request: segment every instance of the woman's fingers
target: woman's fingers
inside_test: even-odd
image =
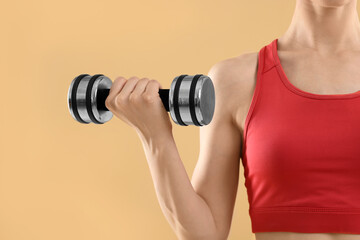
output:
[[[131,95],[136,96],[136,97],[141,95],[145,90],[146,86],[148,83],[149,79],[147,78],[142,78],[138,80],[134,89],[131,93]]]
[[[120,76],[115,79],[110,89],[109,94],[106,99],[105,101],[105,105],[109,110],[113,110],[112,109],[115,104],[114,100],[117,95],[121,90],[126,83],[127,81],[125,78]]]
[[[127,81],[124,87],[123,87],[115,98],[115,104],[118,106],[123,106],[128,104],[128,101],[135,102],[137,102],[138,98],[144,90],[147,82],[149,80],[145,79],[140,79],[140,81],[138,77],[132,77],[127,80]]]
[[[159,82],[155,80],[151,79],[153,80],[149,80],[146,86],[146,88],[144,92],[143,91],[143,96],[145,99],[146,100],[151,101],[153,98],[158,96],[159,88],[161,87]]]
[[[158,94],[159,90],[160,86],[161,87],[159,82],[153,79],[151,79],[146,86],[146,88],[143,94],[145,95],[149,95],[156,96]]]
[[[128,81],[125,78],[120,76],[121,77],[117,77],[114,81],[110,89],[109,93],[108,98],[112,98],[111,99],[115,97],[121,90],[126,83]]]
[[[129,100],[136,102],[139,98],[139,97],[143,95],[146,90],[147,86],[150,81],[153,82],[152,85],[158,81],[154,80],[150,80],[147,78],[143,78],[139,79],[139,78],[134,76],[128,79],[121,77],[116,78],[113,83],[108,96],[105,103],[105,104],[109,110],[113,106],[117,106],[127,104]],[[151,91],[155,91],[157,95],[158,90],[156,92],[156,88],[152,87],[149,89],[155,89]],[[150,94],[145,94],[148,95]]]
[[[158,125],[166,124],[171,130],[171,125],[168,114],[165,114],[164,107],[161,110],[162,102],[159,96],[159,89],[161,86],[159,82],[153,79],[133,77],[126,79],[123,77],[119,77],[114,80],[108,96],[105,102],[105,106],[115,115],[120,119],[141,132],[150,134],[151,131],[158,132]]]

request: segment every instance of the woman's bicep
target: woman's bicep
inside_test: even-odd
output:
[[[198,161],[194,170],[191,182],[196,192],[208,205],[211,211],[218,230],[227,235],[231,224],[232,215],[235,203],[238,184],[241,143],[241,135],[240,131],[234,122],[229,102],[229,81],[226,80],[226,76],[223,74],[226,63],[225,61],[213,66],[208,74],[214,83],[216,100],[215,103],[215,109],[213,118],[210,124],[200,127],[200,148]]]

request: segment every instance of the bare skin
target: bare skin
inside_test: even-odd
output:
[[[200,147],[199,158],[190,181],[179,154],[172,133],[172,125],[158,95],[160,84],[156,81],[145,78],[141,79],[134,77],[127,79],[121,77],[115,80],[105,105],[117,116],[135,129],[142,142],[160,206],[164,215],[178,238],[182,240],[227,240],[230,229],[238,184],[241,148],[245,120],[255,88],[258,52],[241,54],[240,56],[224,60],[212,66],[208,74],[214,83],[216,95],[215,113],[212,121],[209,125],[200,127]],[[360,83],[355,76],[360,76],[360,29],[356,9],[356,0],[297,0],[296,9],[290,27],[278,42],[278,53],[281,64],[290,82],[301,90],[318,94],[338,94],[353,93],[360,89]],[[359,240],[359,234],[275,232],[259,232],[255,234],[257,240]]]

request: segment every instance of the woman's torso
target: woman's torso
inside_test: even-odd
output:
[[[342,94],[353,93],[360,90],[360,68],[357,67],[360,65],[360,51],[351,51],[339,54],[332,53],[327,56],[322,56],[306,49],[301,49],[294,51],[285,51],[281,49],[293,49],[291,46],[283,45],[281,38],[278,38],[278,53],[281,64],[290,82],[296,87],[306,92],[318,94]],[[234,74],[241,76],[247,76],[248,80],[248,85],[245,90],[243,85],[235,86],[239,88],[239,92],[246,94],[246,98],[239,96],[230,99],[240,102],[236,110],[236,122],[243,136],[246,114],[249,109],[256,82],[256,71],[258,52],[244,54],[247,56],[240,56],[234,60],[239,62],[239,64],[246,65],[246,67],[241,67],[239,71]],[[285,232],[256,232],[256,240],[304,240],[308,239],[315,240],[360,240],[360,234],[322,233],[307,233]]]

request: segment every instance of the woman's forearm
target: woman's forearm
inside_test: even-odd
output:
[[[216,225],[210,210],[206,202],[195,192],[178,152],[176,144],[172,134],[164,136],[160,136],[156,139],[152,137],[148,137],[138,132],[144,148],[145,153],[150,170],[159,204],[165,216],[179,239],[197,239],[195,240],[205,239],[209,240],[214,239],[221,239],[216,229]]]

